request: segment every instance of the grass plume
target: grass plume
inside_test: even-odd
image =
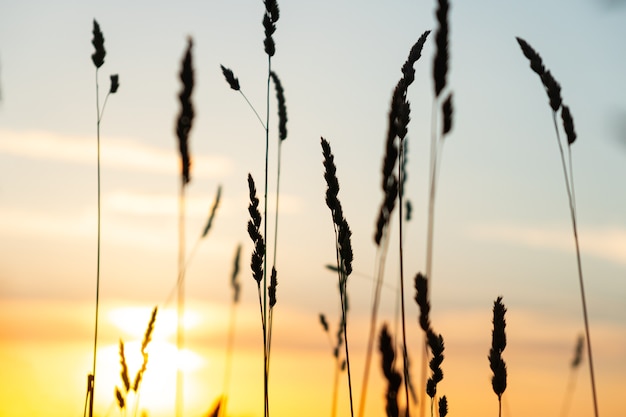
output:
[[[518,36],[516,39],[524,55],[530,62],[531,69],[538,74],[548,96],[561,160],[566,190],[568,196],[569,208],[576,254],[576,259],[584,325],[592,395],[595,417],[599,417],[597,394],[595,379],[589,322],[586,299],[578,234],[577,218],[571,148],[576,139],[573,119],[569,107],[562,102],[560,84],[555,80],[550,71],[545,68],[541,57],[530,44]],[[561,109],[561,117],[566,137],[568,153],[568,163],[566,160],[563,146],[557,122],[557,112]]]
[[[325,196],[326,203],[331,212],[335,235],[337,269],[339,285],[345,351],[348,380],[348,384],[350,404],[350,415],[354,417],[354,409],[352,391],[352,386],[347,329],[347,280],[352,271],[353,254],[351,240],[351,231],[347,222],[343,214],[343,210],[340,202],[338,198],[339,184],[336,174],[336,167],[330,144],[326,139],[321,138],[321,143],[324,161],[323,165],[325,169],[324,176],[327,184],[326,197]]]
[[[498,396],[499,410],[499,417],[502,415],[502,396],[507,386],[507,371],[506,364],[502,357],[502,353],[506,347],[506,336],[505,329],[506,327],[505,314],[507,310],[502,301],[502,297],[498,297],[494,302],[493,309],[493,319],[492,342],[488,358],[493,375],[492,378],[492,387],[494,392]]]
[[[382,358],[382,368],[384,376],[387,381],[386,402],[386,413],[388,417],[399,417],[399,412],[398,401],[397,397],[402,381],[402,377],[400,373],[394,369],[395,357],[395,350],[393,346],[392,339],[387,328],[387,324],[384,324],[381,331],[379,339],[379,348]]]
[[[132,384],[131,383],[129,371],[126,359],[124,342],[120,338],[119,345],[120,367],[121,367],[120,374],[123,388],[115,387],[115,393],[116,401],[121,413],[127,415],[129,404],[129,393],[135,392],[135,400],[134,415],[136,416],[138,411],[140,396],[140,386],[147,368],[149,358],[147,349],[152,339],[152,335],[154,328],[158,307],[153,308],[150,319],[141,344],[140,352],[143,358],[142,364],[138,370]]]
[[[410,105],[407,99],[407,90],[415,78],[414,66],[421,56],[422,49],[430,31],[425,31],[412,47],[406,60],[401,68],[402,76],[396,85],[393,91],[388,119],[387,136],[385,142],[385,153],[383,158],[381,187],[383,192],[383,199],[376,222],[374,241],[377,246],[377,264],[374,283],[369,331],[359,409],[359,416],[362,416],[365,410],[370,370],[377,325],[377,319],[387,254],[389,245],[389,228],[392,214],[396,206],[396,200],[400,200],[399,205],[403,204],[401,190],[403,186],[405,169],[404,158],[404,141],[408,132],[408,124],[410,120]],[[404,315],[403,273],[402,252],[402,210],[400,209],[400,296],[401,306],[403,351],[406,351],[406,335]],[[403,369],[406,376],[406,356],[403,354]],[[408,408],[408,388],[405,383],[406,402]]]

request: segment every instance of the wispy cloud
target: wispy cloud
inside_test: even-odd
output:
[[[550,226],[535,226],[508,224],[487,224],[470,227],[470,235],[475,238],[486,241],[500,242],[536,248],[571,252],[574,248],[572,233],[569,228]],[[614,226],[592,227],[581,228],[579,236],[582,253],[619,264],[626,265],[626,227],[619,225]]]
[[[72,137],[44,131],[24,131],[0,130],[0,153],[24,158],[90,165],[95,164],[95,142],[93,138],[77,137]],[[150,173],[177,175],[179,171],[179,162],[174,148],[167,150],[143,144],[133,139],[119,138],[107,138],[106,142],[101,144],[101,160],[104,167],[121,170]],[[193,172],[194,176],[205,178],[218,178],[230,173],[233,168],[233,162],[226,157],[214,155],[195,155],[193,161]]]

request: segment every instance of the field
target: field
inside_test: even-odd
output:
[[[255,182],[267,251],[267,282],[260,285],[261,305],[273,263],[278,271],[277,303],[273,308],[268,400],[271,416],[332,415],[336,362],[333,352],[341,311],[338,277],[336,235],[343,217],[350,226],[353,270],[345,283],[349,302],[347,321],[354,414],[369,417],[385,415],[387,385],[377,341],[386,322],[396,347],[395,371],[402,372],[399,277],[402,258],[407,349],[418,402],[411,402],[411,416],[419,416],[422,401],[430,416],[430,399],[423,393],[421,370],[424,347],[414,286],[415,275],[429,271],[430,324],[446,341],[436,399],[446,395],[450,415],[499,415],[499,402],[491,383],[492,309],[499,295],[506,306],[506,390],[502,396],[502,416],[556,414],[578,417],[595,415],[586,346],[579,367],[571,367],[577,338],[585,333],[571,211],[575,212],[593,354],[599,416],[624,416],[626,381],[626,122],[626,58],[623,53],[625,5],[618,1],[532,2],[510,5],[475,2],[452,2],[449,13],[449,67],[441,94],[435,99],[433,66],[441,49],[435,2],[280,1],[280,18],[275,22],[275,53],[269,60],[262,21],[267,12],[262,1],[150,3],[113,1],[100,4],[30,0],[3,6],[0,18],[0,251],[0,416],[79,416],[86,408],[87,375],[92,373],[97,287],[99,315],[94,416],[176,416],[176,390],[182,390],[184,416],[204,416],[226,392],[225,415],[237,417],[264,415],[264,336],[259,313],[259,295],[250,265],[255,247],[249,235],[249,173]],[[403,221],[400,240],[398,205],[386,225],[387,250],[373,242],[383,195],[381,183],[393,94],[412,46],[430,29],[405,98],[410,103],[403,198],[412,202],[412,219]],[[569,146],[561,122],[562,107],[555,113],[571,188],[568,196],[549,98],[515,37],[528,41],[560,84],[563,103],[570,107],[578,138]],[[193,38],[193,125],[189,133],[190,181],[181,180],[181,138],[177,136],[183,84],[179,75],[189,40]],[[147,349],[149,359],[138,396],[122,387],[119,344],[122,339],[130,378],[142,367],[141,345],[154,306],[158,311]],[[327,140],[335,160],[342,217],[334,218],[326,203],[328,186],[320,138]],[[361,403],[374,284],[383,274],[366,406]],[[287,138],[279,140],[280,115],[274,80],[268,81],[268,60],[285,90]],[[348,371],[338,373],[336,416],[350,416]],[[436,199],[430,198],[431,138],[438,141]],[[103,34],[106,56],[96,73],[94,33],[94,18]],[[441,105],[452,92],[452,130],[442,137]],[[232,279],[235,251],[240,244],[239,297],[234,305]],[[201,238],[219,186],[221,195],[209,232]],[[232,88],[220,65],[232,70],[246,98]],[[119,75],[119,89],[105,99],[113,73]],[[115,388],[128,392],[126,409],[120,410]],[[101,148],[100,194],[97,187],[97,135]],[[184,327],[184,352],[177,354],[177,334]],[[184,276],[184,297],[175,289]],[[328,333],[320,323],[320,313],[328,320]],[[396,397],[404,408],[404,385]],[[176,309],[184,298],[184,319]],[[276,196],[280,197],[276,232]]]

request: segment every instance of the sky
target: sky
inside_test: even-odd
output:
[[[252,245],[247,234],[248,172],[262,190],[265,159],[264,130],[241,95],[227,87],[219,65],[233,69],[247,98],[264,117],[268,60],[263,50],[262,1],[96,2],[3,1],[0,17],[0,280],[0,361],[7,384],[0,385],[0,416],[79,416],[83,412],[86,376],[91,370],[96,283],[96,72],[91,59],[93,18],[97,19],[104,34],[107,55],[97,77],[101,93],[108,90],[110,74],[119,74],[120,90],[108,98],[101,125],[102,179],[101,327],[95,414],[117,415],[113,388],[120,385],[118,343],[125,340],[132,369],[153,306],[159,306],[150,362],[139,404],[150,416],[173,416],[175,361],[175,302],[169,298],[177,277],[179,167],[174,126],[178,110],[178,74],[188,35],[193,38],[196,85],[192,99],[197,110],[190,139],[192,181],[187,188],[186,248],[197,246],[186,272],[187,349],[181,362],[186,377],[186,416],[203,416],[224,390],[225,348],[233,297],[229,282],[236,245],[242,244],[242,297],[236,309],[236,329],[228,414],[234,416],[262,415],[262,345],[257,294],[249,267]],[[626,365],[626,105],[625,3],[617,0],[529,1],[511,4],[481,0],[452,3],[450,14],[450,70],[447,88],[454,93],[454,127],[442,146],[436,205],[431,321],[447,342],[440,392],[447,395],[451,414],[484,415],[498,412],[488,365],[493,300],[502,295],[507,308],[507,349],[503,355],[509,370],[504,415],[561,413],[569,381],[575,381],[569,416],[589,416],[592,411],[587,361],[573,374],[568,366],[583,325],[572,230],[558,147],[547,96],[514,39],[520,35],[536,49],[561,86],[563,99],[571,108],[578,137],[572,148],[579,234],[601,415],[625,415]],[[332,349],[317,319],[324,312],[334,331],[339,315],[336,277],[324,267],[335,260],[332,218],[326,206],[320,136],[331,142],[341,188],[339,196],[352,231],[355,272],[347,285],[351,303],[348,322],[355,398],[359,398],[376,256],[372,233],[382,196],[379,183],[390,97],[410,48],[424,31],[435,28],[434,2],[401,0],[393,1],[279,1],[281,14],[274,37],[277,51],[271,62],[285,89],[289,134],[282,147],[277,264],[279,284],[274,326],[270,391],[273,416],[330,414],[334,374]],[[407,93],[411,106],[406,194],[414,206],[413,219],[404,226],[404,262],[409,348],[417,378],[421,339],[411,279],[425,267],[429,149],[433,95],[432,70],[434,43],[431,35],[416,66],[416,80]],[[393,231],[378,323],[388,322],[394,334],[398,281],[397,231]],[[270,90],[269,225],[273,227],[278,139],[275,93]],[[384,414],[384,382],[375,354],[366,417]],[[198,241],[217,189],[222,185],[222,200],[208,238]],[[349,415],[346,373],[341,374],[337,415]]]

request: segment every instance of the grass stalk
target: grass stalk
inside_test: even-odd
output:
[[[99,69],[104,63],[106,52],[104,45],[104,37],[96,20],[94,18],[92,34],[93,32],[92,44],[94,47],[94,52],[91,57],[95,67],[96,106],[97,116],[97,207],[97,244],[96,267],[96,297],[94,327],[93,360],[91,374],[88,375],[87,394],[84,410],[84,417],[87,413],[87,405],[88,403],[89,417],[93,417],[93,411],[96,375],[97,349],[99,320],[100,278],[101,248],[101,160],[100,131],[101,123],[106,105],[110,94],[116,93],[119,87],[119,78],[117,74],[111,76],[111,86],[105,98],[102,108],[100,108],[99,91],[99,83],[98,79]]]
[[[194,72],[192,62],[192,49],[193,43],[192,39],[188,37],[188,44],[181,64],[180,79],[183,87],[179,95],[181,108],[176,125],[176,131],[181,159],[181,174],[179,186],[178,247],[177,306],[177,353],[176,394],[176,417],[182,417],[184,410],[184,375],[181,368],[181,359],[184,347],[184,302],[185,293],[184,289],[185,265],[185,214],[186,188],[190,180],[190,155],[188,141],[194,115],[194,109],[191,99],[194,83]]]
[[[409,383],[408,382],[409,378],[407,376],[408,372],[406,334],[406,323],[404,293],[404,283],[403,228],[403,209],[404,169],[404,138],[400,140],[399,149],[398,177],[400,186],[398,192],[398,205],[399,223],[398,227],[399,231],[399,253],[400,295],[402,338],[402,349],[404,384],[405,400],[405,413],[406,417],[410,416]]]
[[[178,242],[178,269],[177,292],[177,352],[176,391],[176,417],[183,417],[184,408],[183,404],[184,400],[184,375],[181,367],[182,361],[182,355],[184,347],[184,317],[185,289],[184,283],[185,273],[185,191],[186,187],[183,179],[180,185],[178,202],[179,206],[179,210],[178,227],[179,231]]]
[[[518,37],[516,39],[525,57],[529,60],[531,69],[539,76],[549,99],[556,135],[568,198],[569,208],[576,254],[576,260],[586,341],[594,411],[594,416],[599,417],[597,394],[591,344],[590,330],[585,292],[577,224],[577,218],[573,178],[573,169],[571,161],[571,146],[576,139],[572,117],[568,106],[563,104],[561,96],[561,87],[549,70],[545,68],[541,56],[524,40]],[[569,163],[568,169],[556,118],[560,108],[563,122],[563,127],[567,136]]]
[[[327,183],[326,199],[326,203],[331,212],[335,237],[335,245],[337,269],[339,285],[345,350],[349,392],[351,417],[354,417],[354,404],[352,392],[352,385],[347,328],[347,280],[352,271],[352,267],[353,255],[351,241],[351,231],[347,222],[343,214],[343,210],[340,202],[338,198],[339,184],[336,174],[336,168],[333,155],[329,143],[322,137],[321,142],[323,152],[324,160],[323,164],[325,168],[324,176]]]

